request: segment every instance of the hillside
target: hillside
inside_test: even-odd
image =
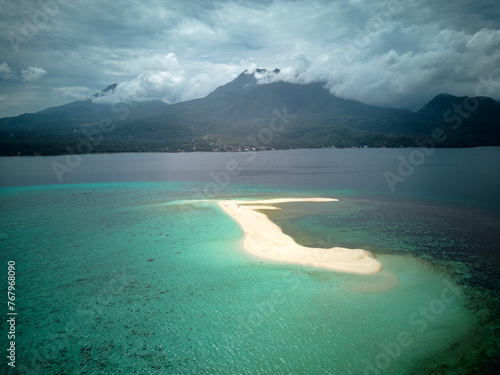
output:
[[[112,85],[89,99],[51,108],[35,113],[0,119],[0,139],[1,155],[47,155],[90,152],[189,151],[235,151],[247,148],[264,149],[280,149],[306,147],[414,147],[420,140],[430,138],[434,128],[442,128],[446,138],[438,147],[500,146],[500,128],[497,120],[500,116],[500,103],[486,97],[457,97],[440,93],[417,112],[370,106],[356,101],[335,97],[319,82],[300,85],[280,81],[260,85],[254,75],[244,72],[234,80],[218,88],[204,98],[168,105],[160,101],[108,104],[96,103],[94,99],[112,94],[117,84]],[[279,71],[256,70],[258,74],[280,75]]]

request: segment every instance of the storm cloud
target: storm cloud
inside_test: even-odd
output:
[[[260,77],[263,84],[277,79],[300,83],[323,81],[332,94],[370,104],[416,110],[436,95],[443,92],[457,95],[475,95],[481,82],[489,82],[489,95],[500,100],[500,5],[497,0],[440,2],[427,0],[369,2],[360,0],[340,1],[194,1],[186,2],[128,1],[114,2],[54,0],[5,0],[1,2],[0,67],[0,116],[17,115],[87,97],[113,83],[119,83],[113,96],[94,99],[100,101],[159,99],[171,103],[202,97],[246,70],[280,68],[281,73],[272,77]]]

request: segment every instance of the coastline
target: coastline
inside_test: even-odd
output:
[[[244,246],[249,253],[260,258],[281,262],[327,269],[340,272],[359,274],[378,274],[382,269],[381,263],[374,258],[370,252],[362,249],[351,249],[339,247],[334,247],[329,249],[304,247],[298,244],[289,236],[283,233],[280,227],[269,220],[267,215],[255,210],[274,209],[279,209],[268,204],[295,202],[321,202],[338,201],[337,199],[323,198],[285,198],[281,199],[275,199],[247,201],[241,200],[219,200],[218,205],[241,226],[245,233]]]

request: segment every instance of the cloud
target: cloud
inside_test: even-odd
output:
[[[154,56],[150,58],[141,57],[135,60],[115,65],[125,71],[138,72],[142,72],[133,79],[119,83],[115,90],[107,95],[104,95],[92,100],[101,103],[123,101],[141,101],[155,99],[163,100],[168,103],[176,102],[181,100],[183,88],[185,87],[186,76],[174,53],[169,53],[164,56]]]
[[[327,53],[291,56],[293,63],[283,68],[279,75],[258,77],[261,84],[281,80],[296,83],[307,83],[315,81],[323,81],[332,94],[374,105],[403,107],[413,109],[417,109],[438,93],[445,92],[457,95],[473,95],[483,80],[489,77],[500,82],[500,30],[482,29],[472,34],[449,29],[441,30],[434,24],[404,26],[398,23],[392,23],[386,27],[367,34],[367,38],[370,42],[361,48],[355,44],[345,46]],[[418,41],[413,40],[415,34],[419,36]]]
[[[42,68],[31,66],[21,72],[22,74],[23,80],[27,82],[31,82],[35,81],[39,79],[46,74],[47,74],[47,71]]]
[[[119,3],[82,0],[77,2],[57,1],[59,10],[31,34],[25,35],[45,11],[41,5],[30,0],[18,0],[0,11],[0,22],[5,32],[0,35],[0,47],[3,63],[0,69],[3,87],[0,92],[12,99],[10,107],[3,105],[0,116],[41,109],[42,104],[59,105],[65,96],[54,87],[88,87],[92,94],[113,83],[120,83],[114,93],[95,100],[139,100],[160,99],[170,103],[204,96],[234,78],[247,68],[280,68],[282,79],[300,83],[324,81],[333,94],[371,104],[416,109],[440,92],[458,95],[473,95],[477,84],[485,77],[500,81],[499,41],[500,7],[497,0],[457,0],[453,2],[430,0],[388,0],[378,1],[352,0],[345,2],[326,0],[280,0],[216,1],[198,0],[187,1],[125,0]],[[9,39],[10,31],[26,39],[16,54]],[[495,91],[491,96],[500,100],[500,92]],[[20,70],[30,66],[23,75]],[[37,66],[43,66],[44,76]],[[72,97],[81,97],[77,91]]]
[[[127,101],[161,100],[167,103],[173,103],[201,97],[206,95],[217,87],[233,79],[240,73],[252,65],[252,61],[236,60],[228,64],[221,64],[201,63],[185,66],[181,64],[173,52],[166,55],[147,58],[142,57],[132,61],[116,64],[115,68],[131,72],[143,72],[132,79],[119,83],[115,90],[106,95],[91,99],[97,103],[109,103]]]
[[[37,80],[48,72],[42,68],[31,66],[21,71],[22,80],[26,82],[32,82]],[[0,76],[4,79],[8,79],[19,80],[20,78],[17,72],[10,68],[7,63],[3,62],[5,63],[0,64]]]
[[[282,1],[274,1],[263,3],[218,3],[200,18],[186,17],[172,27],[171,33],[179,38],[172,46],[182,47],[184,57],[182,67],[175,55],[145,57],[118,63],[113,69],[136,74],[134,78],[119,85],[114,97],[133,98],[137,100],[160,99],[170,103],[204,96],[217,87],[216,83],[223,84],[245,69],[259,67],[271,70],[277,67],[281,69],[280,75],[259,77],[261,84],[281,80],[297,83],[323,81],[332,94],[370,104],[412,109],[417,109],[438,93],[447,92],[457,95],[472,95],[481,78],[489,76],[500,79],[499,30],[488,28],[463,29],[450,8],[446,8],[449,16],[437,18],[432,15],[432,4],[423,0],[418,4],[402,1],[389,1],[373,4],[356,1],[346,7],[319,1],[311,2],[297,1],[292,4]],[[219,54],[229,52],[237,56],[244,52],[247,63],[234,66],[241,69],[238,73],[231,69],[214,69],[214,59],[220,59]],[[480,18],[481,14],[469,4],[470,18]],[[226,81],[214,78],[217,71]],[[201,62],[206,57],[213,60]]]
[[[7,63],[3,62],[5,63],[0,64],[0,76],[4,79],[9,79],[14,77],[15,75],[14,71],[9,67]]]
[[[59,87],[53,89],[56,95],[61,98],[65,100],[85,100],[89,98],[93,93],[89,88],[85,87]]]

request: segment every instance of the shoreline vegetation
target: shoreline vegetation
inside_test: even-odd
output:
[[[59,152],[39,152],[34,149],[24,152],[12,153],[5,151],[9,148],[8,144],[5,148],[0,148],[0,158],[18,157],[49,156],[64,156],[69,157],[74,156],[78,157],[90,155],[123,154],[147,154],[158,153],[162,154],[197,153],[235,153],[250,154],[258,152],[268,152],[297,150],[334,149],[342,150],[351,149],[422,149],[426,150],[441,149],[466,149],[489,148],[496,148],[500,147],[496,145],[449,146],[438,144],[431,145],[417,145],[413,144],[382,146],[357,145],[347,146],[320,146],[316,147],[312,146],[282,147],[239,148],[235,146],[226,146],[217,148],[205,147],[181,148],[177,149],[161,148],[147,148],[143,150],[138,150],[135,148],[128,148],[121,150],[114,151],[98,150],[79,152],[75,149],[68,147],[63,151]]]
[[[404,142],[404,144],[387,145],[367,145],[363,144],[357,145],[333,146],[301,146],[279,147],[267,147],[251,148],[247,147],[241,148],[231,145],[226,145],[219,147],[205,146],[180,148],[158,147],[146,147],[142,149],[138,149],[138,147],[128,147],[116,150],[96,149],[92,149],[88,148],[81,152],[66,145],[64,150],[60,149],[57,151],[44,149],[40,152],[40,148],[33,147],[28,150],[13,152],[9,152],[11,144],[1,144],[5,147],[0,147],[0,156],[5,158],[12,157],[54,156],[77,156],[115,154],[139,154],[158,153],[167,154],[190,153],[248,153],[297,150],[308,149],[408,149],[432,149],[436,148],[443,149],[460,149],[491,148],[500,147],[499,145],[442,145],[438,144],[431,146],[421,145]]]
[[[382,264],[374,258],[371,252],[361,249],[351,249],[339,247],[334,247],[329,249],[319,248],[310,248],[299,245],[289,236],[283,233],[280,227],[269,220],[268,216],[256,210],[272,210],[280,208],[270,205],[274,204],[292,202],[330,202],[339,200],[328,198],[285,198],[281,199],[256,200],[252,201],[226,199],[217,201],[218,205],[234,220],[241,226],[245,233],[244,246],[247,251],[257,257],[274,261],[314,267],[353,274],[376,274],[382,271]]]

